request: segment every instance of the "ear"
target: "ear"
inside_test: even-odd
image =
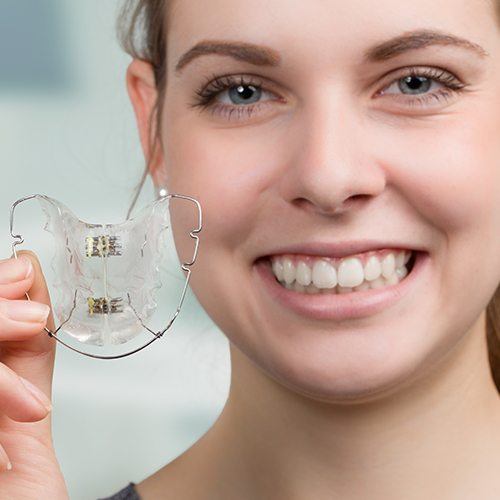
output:
[[[158,97],[153,68],[149,62],[134,58],[128,67],[126,74],[126,82],[128,94],[132,104],[134,111],[139,132],[142,148],[146,162],[149,162],[150,174],[157,185],[156,178],[160,175],[161,167],[163,163],[163,155],[161,144],[156,144],[156,148],[153,159],[150,140],[154,135],[156,127],[156,117],[150,121]]]

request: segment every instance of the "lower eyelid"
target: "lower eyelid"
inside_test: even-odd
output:
[[[460,92],[460,90],[467,86],[451,73],[442,70],[436,75],[450,75],[444,82],[432,73],[428,73],[429,69],[425,68],[420,70],[410,67],[409,72],[400,75],[394,78],[387,84],[378,90],[373,96],[376,97],[387,95],[393,96],[396,101],[404,100],[404,103],[413,106],[419,104],[422,108],[426,107],[426,103],[436,98],[436,101],[447,100]],[[199,104],[203,108],[212,109],[213,114],[218,113],[222,114],[227,113],[231,110],[242,110],[250,108],[257,108],[259,109],[275,102],[287,103],[289,100],[282,97],[274,91],[267,88],[262,82],[255,82],[249,81],[244,83],[236,82],[231,85],[227,85],[226,89],[213,90],[213,96],[204,104]],[[402,92],[388,92],[388,90],[400,80],[408,76],[417,76],[424,77],[431,80],[436,85],[432,86],[426,92],[419,94],[406,94]],[[262,91],[260,100],[253,103],[247,104],[243,103],[237,104],[220,100],[221,96],[225,96],[230,89],[241,84],[248,86],[254,86]],[[272,98],[265,99],[266,94]],[[249,115],[254,113],[256,109],[252,109],[252,111]]]

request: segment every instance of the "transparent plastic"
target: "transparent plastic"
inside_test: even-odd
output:
[[[174,320],[180,308],[188,282],[190,267],[195,261],[198,248],[198,237],[193,234],[201,230],[201,209],[198,202],[192,198],[181,195],[166,195],[144,207],[137,215],[117,224],[93,224],[80,220],[62,203],[45,195],[36,194],[19,200],[13,205],[11,213],[11,234],[17,241],[12,245],[15,254],[15,246],[23,242],[22,236],[13,234],[14,210],[18,204],[29,199],[37,199],[48,219],[44,228],[54,235],[56,250],[51,264],[55,275],[54,287],[60,291],[53,305],[54,313],[60,325],[55,332],[62,330],[81,343],[102,346],[124,344],[139,335],[145,329],[160,337]],[[164,332],[154,332],[147,327],[147,321],[157,308],[156,291],[161,287],[160,266],[166,247],[164,240],[166,229],[170,227],[169,204],[172,197],[184,198],[195,202],[199,210],[199,226],[189,233],[196,241],[192,260],[183,264],[182,268],[188,272],[184,289],[177,311]]]

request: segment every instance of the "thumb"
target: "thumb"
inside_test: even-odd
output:
[[[50,398],[52,393],[52,380],[57,340],[49,336],[43,328],[38,334],[27,339],[3,341],[0,345],[1,362],[38,387]],[[50,296],[40,263],[36,255],[30,251],[24,250],[17,253],[29,258],[33,266],[34,274],[33,283],[28,293],[31,300],[46,304],[51,308]],[[47,320],[47,329],[54,331],[54,319],[51,311]]]

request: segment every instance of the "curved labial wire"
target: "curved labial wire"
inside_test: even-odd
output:
[[[200,203],[195,198],[185,195],[171,193],[163,195],[160,200],[167,198],[178,198],[187,200],[193,202],[196,206],[198,214],[197,221],[197,227],[189,232],[189,236],[196,241],[192,259],[190,261],[182,263],[181,267],[187,274],[179,302],[176,310],[172,318],[164,329],[156,332],[146,325],[132,304],[132,300],[129,292],[127,292],[128,303],[135,316],[142,327],[153,335],[153,338],[141,346],[125,353],[116,355],[100,355],[86,352],[78,349],[63,341],[57,334],[70,320],[77,306],[77,294],[78,290],[75,290],[72,302],[72,307],[67,318],[56,328],[53,331],[46,327],[44,327],[45,332],[51,337],[55,339],[66,347],[80,354],[97,359],[116,359],[128,356],[142,350],[156,340],[162,337],[166,331],[170,328],[179,313],[183,303],[191,274],[191,266],[193,266],[197,259],[199,244],[199,238],[197,235],[202,229],[202,211]],[[37,198],[41,199],[52,200],[45,195],[35,194],[17,200],[12,204],[10,212],[10,234],[13,239],[12,248],[13,257],[18,258],[17,247],[25,242],[22,235],[14,233],[14,228],[15,210],[18,205],[26,201]],[[58,215],[62,217],[61,210],[57,205]],[[141,254],[147,240],[146,238],[141,248]],[[26,299],[31,300],[28,293],[26,293]]]

